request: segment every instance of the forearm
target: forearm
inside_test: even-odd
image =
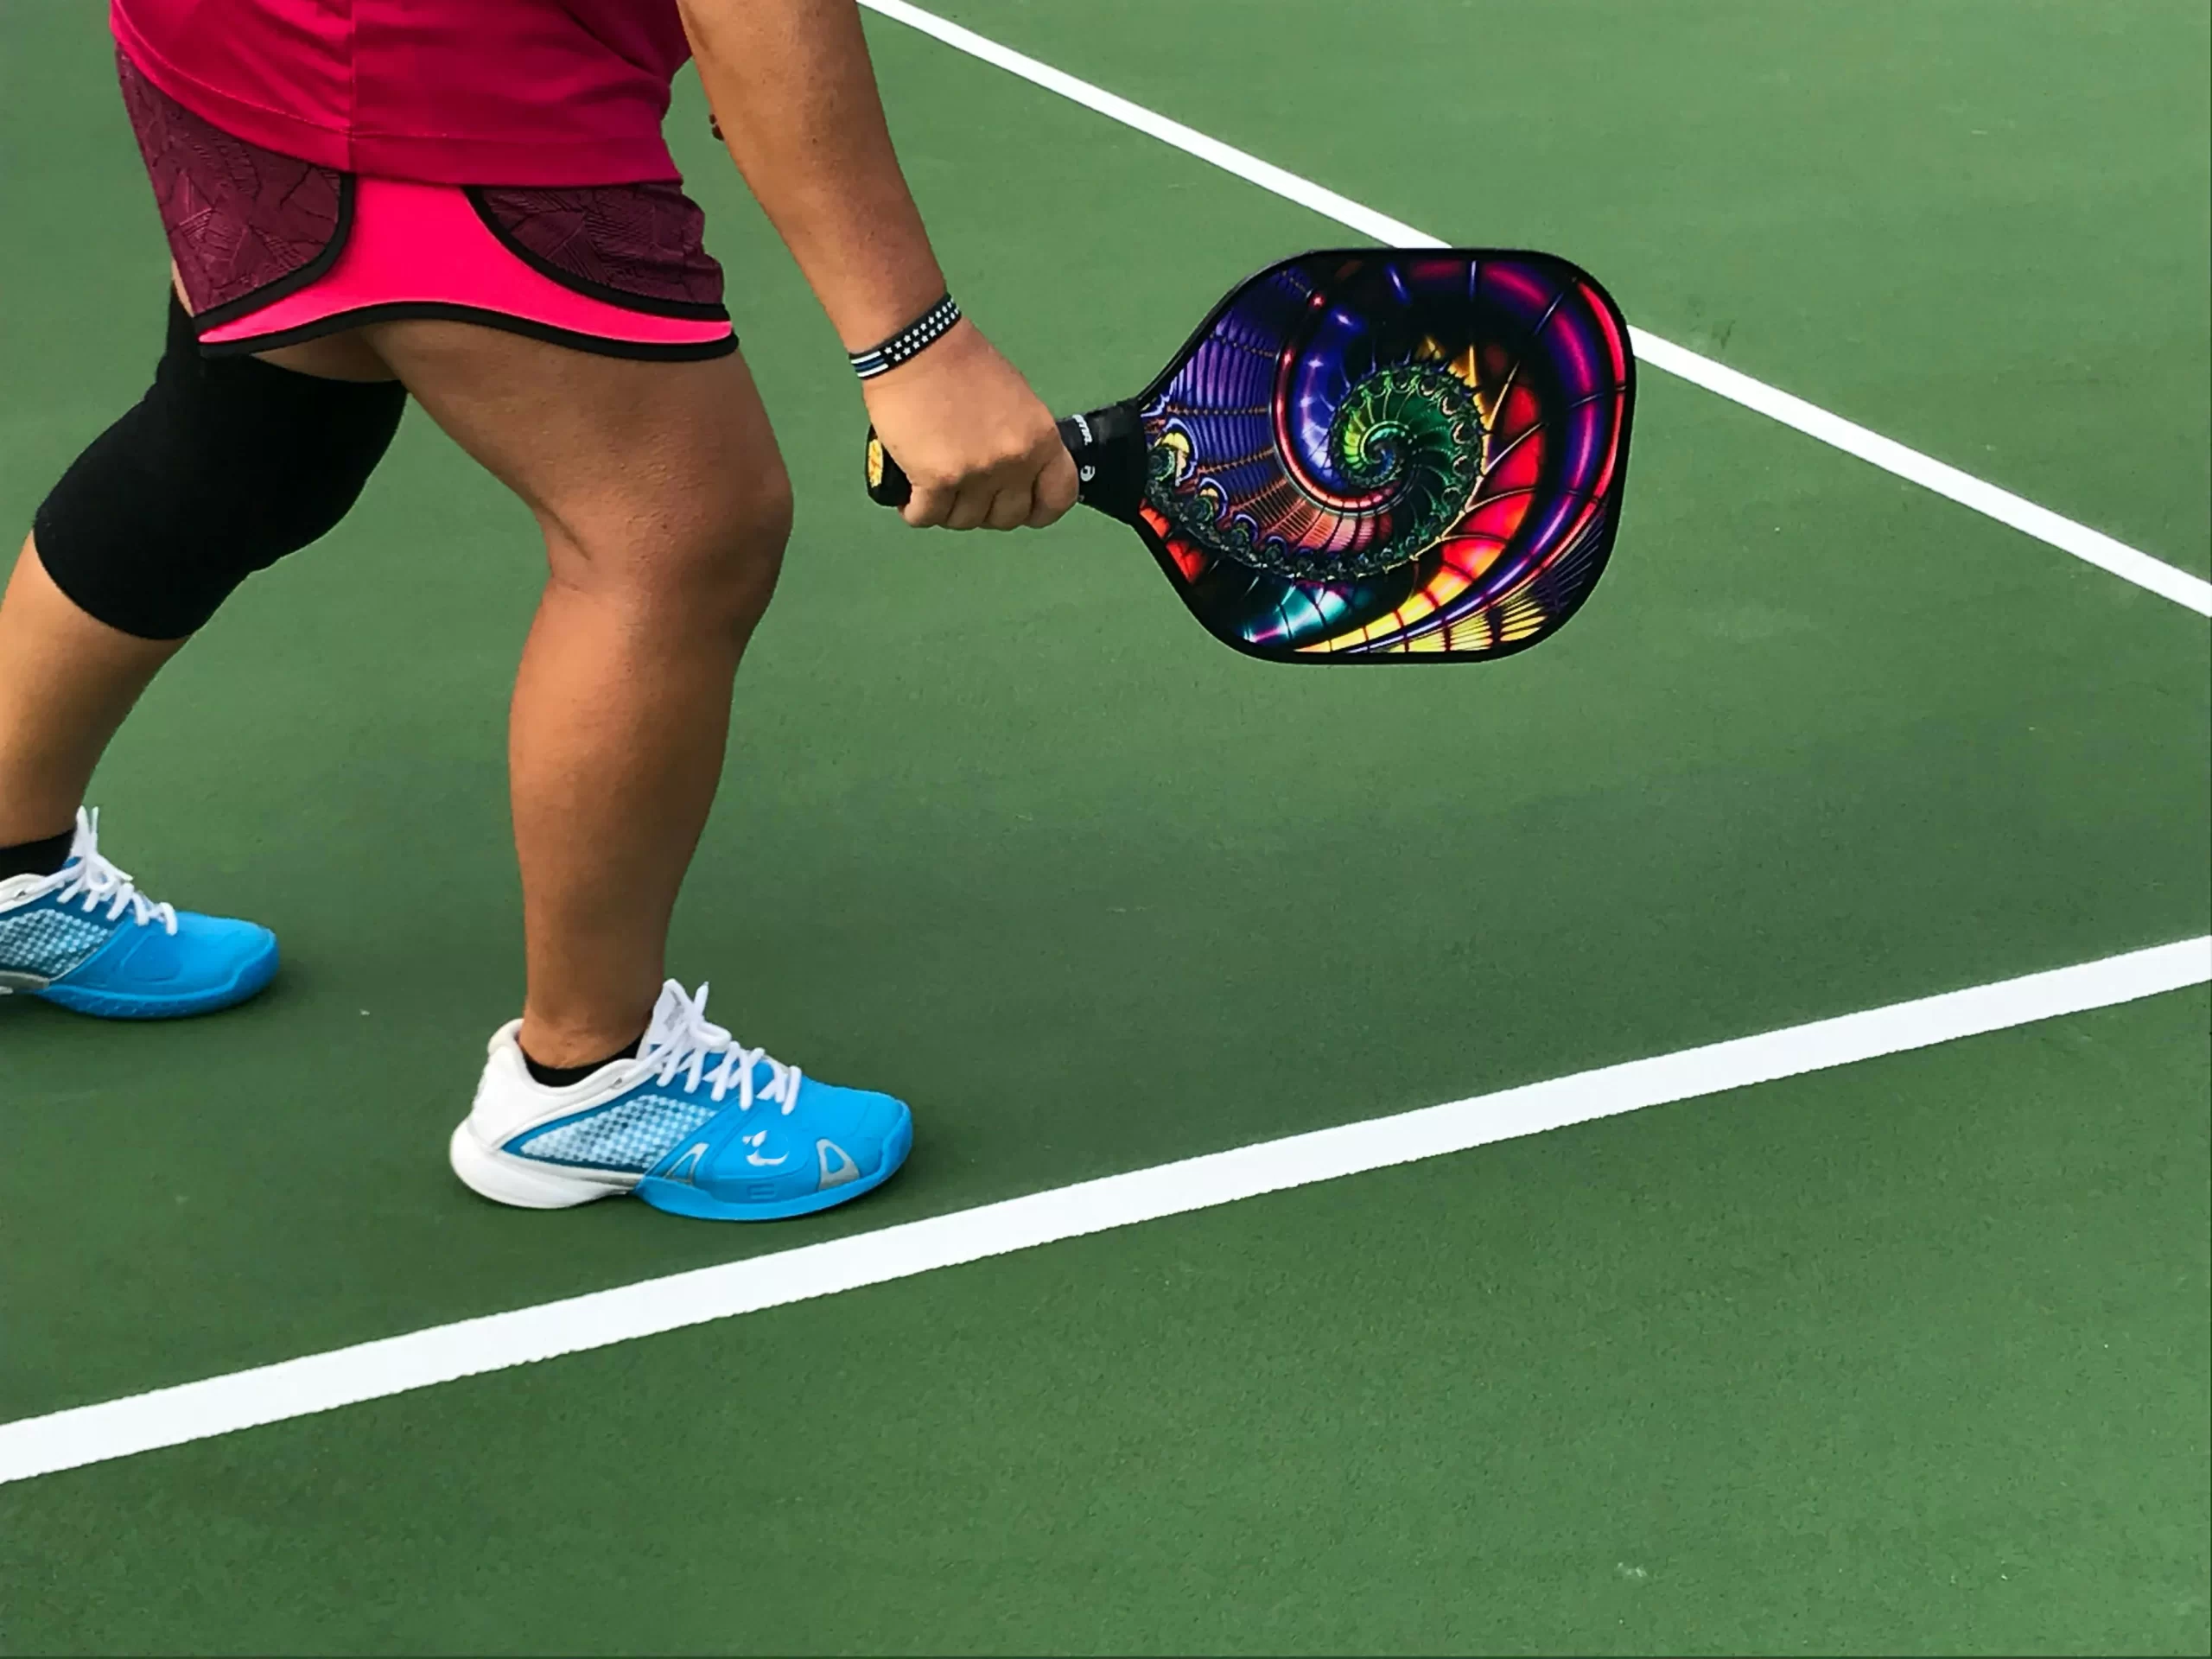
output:
[[[849,350],[865,349],[912,321],[945,290],[945,283],[891,145],[855,0],[679,0],[709,100],[730,154],[789,248]]]

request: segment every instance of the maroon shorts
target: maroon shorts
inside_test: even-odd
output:
[[[226,133],[166,96],[118,53],[121,86],[203,353],[260,352],[372,321],[404,317],[442,317],[478,322],[607,355],[679,359],[720,356],[735,349],[719,265],[702,247],[703,214],[674,181],[570,188],[443,185],[359,176],[279,155]]]

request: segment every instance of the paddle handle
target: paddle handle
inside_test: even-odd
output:
[[[1141,422],[1132,404],[1116,404],[1058,421],[1058,429],[1078,470],[1078,499],[1085,505],[1126,523],[1135,523],[1142,498],[1147,454]],[[871,426],[866,446],[865,475],[868,497],[880,506],[903,507],[912,496],[909,478],[886,450]]]

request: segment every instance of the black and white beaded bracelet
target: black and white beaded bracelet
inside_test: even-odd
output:
[[[863,380],[880,376],[911,359],[941,337],[960,321],[963,314],[949,292],[918,319],[872,348],[849,355],[854,372]]]

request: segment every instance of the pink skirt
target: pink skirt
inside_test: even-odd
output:
[[[276,154],[225,132],[161,92],[118,53],[118,77],[204,354],[258,353],[380,320],[431,317],[475,322],[606,355],[681,360],[725,355],[737,346],[723,300],[722,270],[702,247],[703,216],[674,181],[575,188],[452,186],[358,176]]]

